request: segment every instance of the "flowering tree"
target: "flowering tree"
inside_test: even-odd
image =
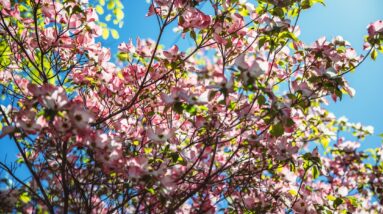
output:
[[[336,101],[346,94],[353,96],[354,92],[345,79],[346,74],[358,67],[369,55],[375,59],[378,52],[383,50],[383,21],[377,21],[368,26],[368,35],[365,40],[365,56],[359,55],[339,36],[330,41],[322,37],[309,46],[298,39],[300,30],[297,24],[300,13],[323,0],[261,0],[250,2],[238,0],[154,0],[148,4],[148,16],[154,16],[158,20],[159,30],[156,41],[140,39],[119,44],[116,63],[111,62],[111,52],[95,39],[100,36],[118,37],[118,32],[98,19],[97,13],[102,14],[105,7],[113,12],[116,25],[123,19],[122,4],[116,0],[94,4],[79,0],[52,1],[48,0],[0,0],[0,84],[4,96],[0,108],[2,144],[14,144],[18,150],[18,160],[14,163],[3,159],[0,163],[1,182],[0,207],[1,212],[18,211],[29,213],[212,213],[220,211],[227,213],[383,213],[383,165],[381,148],[359,151],[360,141],[373,132],[373,128],[347,122],[344,118],[337,119],[323,107],[329,97]],[[175,26],[184,39],[190,39],[195,44],[187,50],[181,51],[177,45],[165,48],[160,44],[165,30]],[[25,179],[17,176],[16,169],[21,166],[27,169],[29,177]],[[356,138],[351,141],[345,140],[343,132],[352,132]]]

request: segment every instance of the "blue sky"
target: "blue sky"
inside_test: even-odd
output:
[[[326,7],[318,5],[302,14],[299,23],[302,33],[300,38],[305,42],[310,44],[318,38],[324,36],[330,39],[335,36],[341,35],[352,44],[359,53],[366,53],[362,51],[363,39],[367,32],[366,27],[369,23],[379,19],[383,19],[383,0],[326,0]],[[347,78],[351,86],[356,89],[356,96],[352,98],[345,96],[341,102],[331,103],[328,107],[337,117],[346,116],[352,122],[361,122],[362,124],[374,126],[376,135],[383,132],[383,95],[383,55],[379,55],[377,61],[373,62],[370,58],[357,69],[355,73],[348,74]],[[114,53],[119,43],[138,37],[155,39],[158,32],[158,27],[154,18],[144,17],[147,11],[148,5],[144,0],[124,0],[125,10],[124,26],[120,31],[120,38],[117,40],[111,40],[103,41],[104,45],[111,48]],[[8,160],[12,160],[17,152],[13,145],[5,138],[0,141],[0,159],[4,160],[6,153],[8,153]],[[178,37],[173,35],[170,29],[165,35],[162,43],[168,46],[177,41]],[[380,143],[380,138],[376,137],[367,138],[366,143],[363,147],[377,147]],[[182,46],[188,46],[187,42],[184,42]]]

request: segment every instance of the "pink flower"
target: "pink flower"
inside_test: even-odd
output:
[[[31,94],[35,97],[39,97],[43,95],[47,95],[51,94],[54,90],[56,90],[55,86],[49,85],[51,84],[46,84],[42,86],[39,86],[34,84],[28,83],[27,88]]]
[[[187,0],[155,0],[154,2],[159,6],[164,7],[168,7],[172,4],[174,4],[175,7],[180,7],[185,6],[185,5],[187,2]],[[201,0],[197,0],[199,1]]]
[[[200,116],[196,116],[195,125],[195,127],[199,129],[200,128],[206,125],[207,123],[206,119],[204,117]]]
[[[94,8],[89,8],[86,10],[86,14],[87,22],[94,22],[98,20],[98,16]]]
[[[64,112],[64,115],[62,116],[56,116],[54,119],[53,124],[57,131],[58,130],[60,132],[65,132],[71,129],[71,122],[70,120]]]
[[[191,28],[204,29],[206,28],[210,25],[211,21],[211,17],[205,14],[199,10],[192,7],[188,7],[185,12],[183,14],[181,19],[180,17],[179,25],[185,29]]]
[[[217,33],[215,33],[214,32],[213,37],[218,44],[225,45],[227,44],[227,40],[226,40],[221,36]]]
[[[250,209],[255,207],[254,206],[258,203],[259,203],[259,199],[253,196],[253,195],[248,194],[242,197],[244,198],[242,199],[246,207],[246,208]]]
[[[11,211],[16,207],[16,203],[19,202],[19,197],[20,193],[19,190],[9,189],[5,189],[7,190],[0,190],[0,205],[2,209],[0,210],[4,211],[7,210]],[[7,211],[6,213],[8,213]],[[9,213],[11,213],[10,211]]]
[[[44,37],[43,38],[46,46],[48,47],[54,45],[57,41],[58,37],[57,36],[57,32],[55,28],[49,27],[51,28],[48,28],[44,29],[43,34]]]
[[[383,21],[381,20],[379,20],[375,22],[370,24],[369,26],[368,24],[368,32],[370,36],[372,36],[376,35],[380,33],[383,33]]]
[[[94,121],[92,114],[86,110],[82,109],[79,107],[74,107],[74,108],[70,110],[70,113],[71,119],[74,125],[75,126],[80,129],[82,129],[86,128],[89,124],[90,123]]]
[[[173,1],[174,0],[155,0],[154,2],[159,6],[166,6],[170,5]]]
[[[175,44],[174,46],[167,51],[163,51],[164,56],[170,60],[177,58],[179,49],[178,48]]]
[[[128,176],[135,179],[139,178],[147,172],[148,162],[147,158],[143,157],[134,157],[136,158],[129,159],[126,163],[126,164],[128,168]]]
[[[232,18],[232,22],[227,30],[228,33],[241,33],[241,29],[243,28],[244,24],[243,17],[241,15],[237,14],[234,14],[230,17]]]
[[[242,75],[241,73],[242,79],[246,84],[249,80],[257,78],[269,71],[269,64],[266,60],[260,59],[256,59],[252,62],[251,66],[246,65],[247,63],[239,61],[239,64],[242,65],[238,67],[242,69]]]
[[[92,37],[87,39],[90,40],[90,42],[93,42],[93,39],[90,38],[101,36],[102,34],[102,28],[94,22],[90,22],[92,23],[88,23],[87,26],[89,29],[88,33],[87,31],[86,33],[88,37]],[[89,35],[90,34],[92,35]]]
[[[36,121],[36,112],[31,110],[25,110],[23,111],[18,112],[17,116],[15,119],[16,127],[22,129],[28,133],[35,133],[40,130],[44,126],[46,126],[46,122],[41,115]]]
[[[0,5],[3,7],[0,7],[1,8],[5,8],[3,9],[10,10],[11,8],[11,1],[9,0],[0,0]]]
[[[161,99],[164,103],[166,105],[171,105],[175,103],[176,99],[176,97],[170,96],[164,93],[161,93],[160,98],[161,96]]]
[[[124,43],[125,42],[121,43],[118,47],[118,50],[123,53],[133,53],[135,52],[135,48],[131,40],[130,40],[128,44]]]
[[[301,198],[299,198],[295,203],[293,207],[293,209],[297,214],[312,213],[314,212],[311,212],[315,210],[315,208],[309,203],[310,202]]]
[[[235,61],[235,65],[242,69],[248,69],[249,65],[245,62],[245,54],[242,54],[238,56]]]
[[[287,137],[283,137],[282,139],[276,142],[275,143],[275,155],[277,160],[284,160],[289,159],[293,155],[298,153],[299,149],[299,148],[297,145],[293,146],[291,142],[288,141]]]
[[[160,98],[161,96],[161,99],[164,103],[166,105],[172,105],[176,102],[183,100],[185,101],[189,100],[189,96],[187,94],[183,89],[174,87],[176,88],[172,88],[171,93],[170,95],[164,94],[166,93],[161,93]]]

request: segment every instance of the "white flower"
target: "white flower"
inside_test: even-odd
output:
[[[68,99],[67,97],[64,89],[60,87],[61,88],[59,88],[49,95],[43,97],[42,100],[42,105],[49,109],[59,109],[66,105],[68,103]]]
[[[173,137],[174,133],[174,129],[170,129],[166,130],[162,129],[157,129],[154,131],[153,129],[149,129],[147,130],[148,138],[151,140],[155,142],[166,142],[171,138]]]
[[[269,68],[269,63],[267,61],[263,60],[262,60],[256,59],[258,60],[254,60],[253,64],[250,66],[249,70],[251,77],[258,77],[263,74],[267,72]]]
[[[338,194],[344,197],[348,195],[348,191],[349,192],[347,187],[342,186],[342,187],[339,188],[337,192],[338,192]]]
[[[338,148],[347,152],[352,152],[356,150],[356,149],[360,147],[360,143],[356,142],[347,141],[345,142],[344,142],[338,145]]]

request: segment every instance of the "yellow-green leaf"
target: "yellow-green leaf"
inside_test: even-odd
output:
[[[112,10],[115,6],[115,4],[114,0],[111,0],[109,1],[107,6],[108,10]]]
[[[105,18],[106,21],[110,21],[112,17],[111,13],[110,15],[109,13]]]
[[[29,195],[28,197],[28,193],[25,192],[20,195],[20,200],[24,203],[28,203],[31,199]]]
[[[147,191],[153,195],[155,194],[155,190],[152,188],[147,188]]]
[[[289,193],[293,196],[296,196],[298,194],[296,190],[291,189],[290,191],[289,189]]]
[[[118,8],[116,10],[115,8],[113,12],[115,15],[117,20],[122,20],[124,18],[124,14],[122,10]]]
[[[115,0],[115,3],[117,7],[123,9],[124,7],[120,0]]]
[[[319,3],[323,5],[324,6],[326,6],[324,0],[313,0],[313,3]]]
[[[109,34],[109,29],[105,28],[103,28],[102,37],[102,38],[106,40],[107,38],[108,40]]]
[[[145,155],[146,154],[150,154],[152,152],[152,148],[144,148]]]
[[[119,34],[117,30],[113,29],[111,29],[111,33],[113,38],[116,39],[120,38],[119,37]]]
[[[331,195],[327,195],[327,199],[331,201],[335,201],[336,199],[337,198]]]
[[[374,49],[371,54],[371,58],[374,60],[376,60],[378,53],[376,50],[377,49]]]
[[[124,77],[121,71],[117,72],[117,77],[121,79],[122,80],[124,80]]]
[[[104,14],[104,10],[102,6],[101,5],[97,5],[96,8],[95,7],[97,13],[101,15]]]

